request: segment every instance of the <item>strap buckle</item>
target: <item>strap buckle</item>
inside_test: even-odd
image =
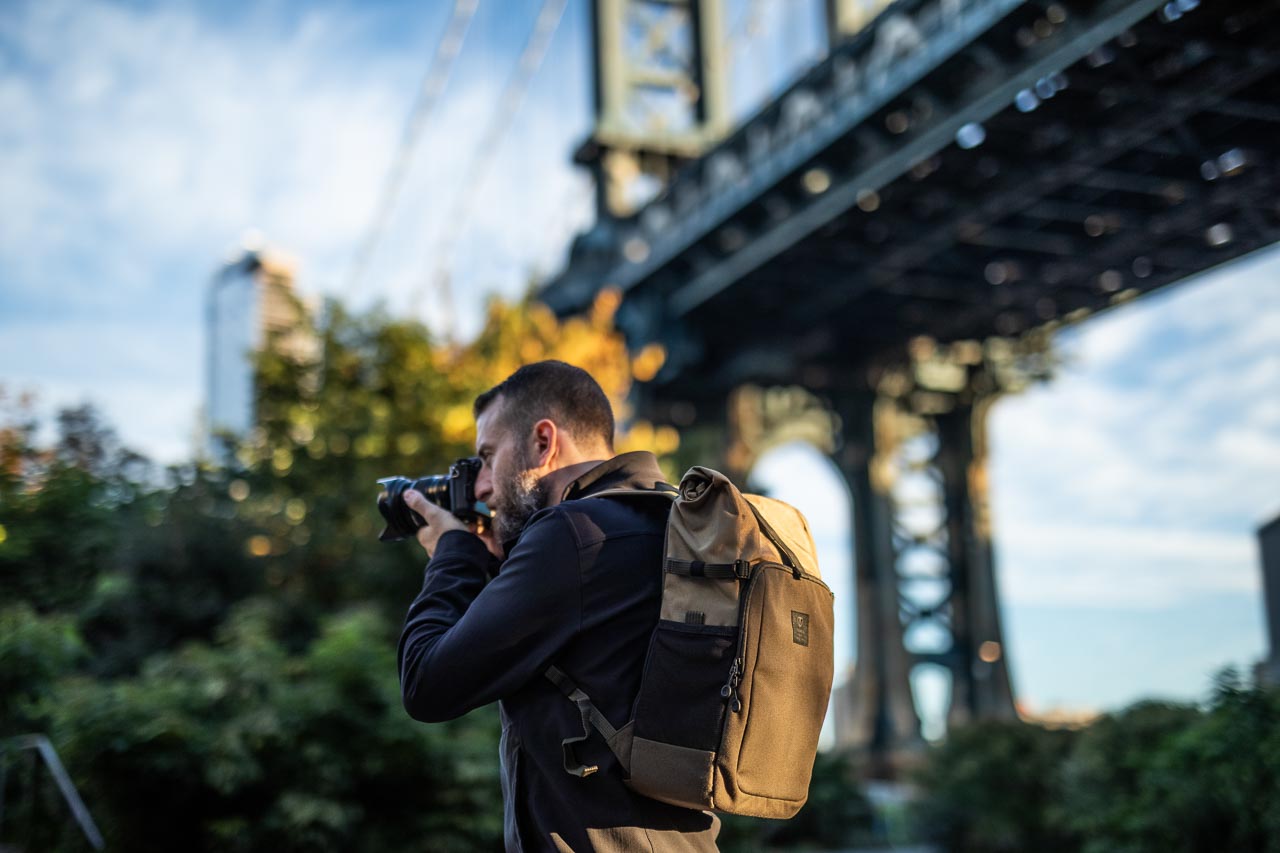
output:
[[[598,765],[585,765],[577,757],[575,749],[576,745],[588,739],[588,734],[562,740],[562,746],[565,771],[569,774],[581,778],[586,778],[596,773],[599,769]]]

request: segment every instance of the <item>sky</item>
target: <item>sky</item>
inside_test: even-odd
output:
[[[1273,248],[1098,316],[1060,335],[1055,342],[1064,363],[1053,380],[995,403],[990,416],[990,476],[996,571],[1011,678],[1020,704],[1033,712],[1114,710],[1140,698],[1203,699],[1216,672],[1229,665],[1245,672],[1267,653],[1256,530],[1280,513],[1280,249]],[[804,446],[785,446],[766,455],[753,475],[764,489],[804,510],[817,532],[820,556],[839,600],[852,604],[849,573],[848,495],[830,462]],[[919,702],[938,713],[941,696],[937,681],[924,681]],[[837,625],[838,649],[854,650],[852,620]]]
[[[463,337],[476,329],[485,297],[521,294],[531,278],[556,271],[572,236],[592,220],[592,185],[569,161],[591,125],[586,0],[570,0],[546,58],[468,205],[461,204],[460,184],[537,13],[538,2],[481,2],[444,96],[431,113],[378,252],[363,278],[352,282],[352,263],[451,3],[42,1],[6,3],[0,14],[0,351],[0,388],[36,392],[43,411],[90,400],[130,445],[164,462],[191,455],[203,393],[203,304],[210,277],[250,231],[299,259],[299,288],[366,307],[378,301]],[[992,414],[992,487],[998,573],[1010,666],[1021,701],[1029,708],[1112,709],[1143,696],[1201,697],[1221,665],[1250,666],[1265,650],[1255,529],[1280,509],[1280,255],[1271,251],[1096,318],[1060,336],[1065,365],[1053,381],[998,403]],[[819,2],[728,0],[734,110],[742,116],[818,56],[822,39]],[[826,461],[804,448],[781,448],[762,462],[755,478],[811,515],[826,571],[850,612],[846,494]],[[450,313],[434,282],[447,269],[456,307]],[[852,660],[852,624],[841,623],[841,663]],[[444,246],[444,227],[465,213],[456,246]],[[793,498],[788,483],[811,483]]]

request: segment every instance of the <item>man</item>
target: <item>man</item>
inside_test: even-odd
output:
[[[714,851],[719,822],[712,814],[667,805],[629,791],[615,756],[598,734],[588,738],[567,755],[561,741],[584,734],[579,710],[543,673],[553,664],[575,681],[614,725],[628,722],[660,606],[665,522],[670,503],[658,497],[590,498],[604,489],[656,490],[664,481],[655,457],[645,451],[613,456],[613,413],[603,390],[585,371],[561,362],[549,361],[525,366],[476,400],[477,452],[482,462],[476,496],[496,512],[493,530],[478,535],[455,517],[410,491],[405,501],[428,522],[417,535],[430,557],[421,593],[411,606],[398,648],[404,707],[416,719],[429,723],[453,718],[498,699],[503,722],[502,756],[506,846],[511,851]],[[587,776],[570,775],[566,765],[599,767]]]

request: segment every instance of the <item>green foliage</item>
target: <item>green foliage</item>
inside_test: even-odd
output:
[[[72,672],[85,655],[84,647],[71,617],[58,615],[41,617],[24,601],[0,609],[0,738],[39,731],[45,722],[38,702],[49,694],[58,679]]]
[[[30,400],[0,398],[0,600],[15,604],[0,613],[0,734],[40,730],[50,735],[112,848],[133,850],[495,849],[501,842],[496,713],[490,707],[443,726],[414,723],[401,708],[393,653],[400,619],[421,584],[422,552],[411,543],[391,547],[378,542],[377,478],[436,473],[473,449],[472,399],[527,360],[562,357],[591,369],[620,408],[634,369],[611,317],[617,300],[605,300],[587,317],[561,323],[540,305],[493,302],[477,340],[462,346],[436,344],[423,326],[374,312],[357,316],[332,303],[314,322],[270,343],[257,362],[257,428],[215,466],[196,461],[160,471],[125,449],[86,406],[59,415],[56,442],[43,448]],[[67,814],[48,783],[35,790],[23,782],[34,834],[18,841],[33,849],[80,849],[74,834],[45,825]],[[647,430],[638,440],[661,451],[675,448],[674,432]],[[651,375],[662,359],[651,351],[641,365]],[[0,845],[13,840],[10,820],[0,827]]]
[[[1178,853],[1216,853],[1223,850],[1280,852],[1280,691],[1242,685],[1234,672],[1221,675],[1207,707],[1144,701],[1099,719],[1078,733],[1048,730],[1024,724],[980,724],[952,733],[946,743],[934,750],[918,780],[923,795],[915,813],[921,830],[950,850],[1079,850],[1085,853],[1139,853],[1156,850]]]
[[[1090,853],[1118,853],[1156,849],[1172,851],[1280,851],[1280,693],[1242,686],[1230,671],[1220,676],[1208,710],[1145,702],[1101,720],[1083,734],[1079,749],[1065,768],[1064,793],[1073,806],[1070,819],[1088,841],[1084,849]]]
[[[102,563],[91,591],[79,609],[80,628],[95,651],[90,670],[106,676],[134,673],[149,654],[195,639],[210,639],[234,603],[266,591],[265,566],[246,552],[244,543],[250,532],[235,515],[234,505],[228,496],[225,475],[191,466],[169,471],[172,487],[143,490],[132,503],[115,511],[124,530],[109,560]]]
[[[421,552],[408,545],[391,547],[376,542],[381,520],[374,508],[379,478],[395,474],[414,476],[444,472],[454,459],[472,453],[470,402],[477,391],[438,369],[438,353],[425,326],[376,314],[354,316],[331,304],[313,332],[318,346],[313,357],[301,359],[275,348],[264,351],[258,360],[258,427],[237,452],[241,467],[223,487],[235,498],[232,512],[243,529],[237,545],[248,553],[256,548],[272,589],[312,618],[355,600],[376,602],[387,616],[400,617],[418,587]]]
[[[51,733],[67,765],[75,768],[84,797],[91,803],[110,845],[132,850],[217,849],[282,850],[408,849],[430,839],[433,850],[472,850],[496,846],[501,836],[500,797],[493,754],[497,724],[493,714],[476,714],[445,726],[424,727],[404,715],[394,679],[394,627],[367,608],[325,618],[319,635],[303,655],[287,655],[275,634],[281,625],[277,607],[265,601],[251,601],[234,609],[213,645],[192,645],[150,658],[139,678],[113,681],[77,679],[64,682],[50,699]]]
[[[1019,722],[986,721],[952,731],[942,745],[935,748],[916,781],[927,794],[918,806],[916,817],[925,835],[942,842],[948,851],[1048,851],[1076,849],[1073,838],[1063,830],[1053,783],[1055,771],[1067,754],[1073,740],[1071,732],[1049,730]]]
[[[24,412],[18,412],[19,422],[0,426],[0,531],[0,600],[28,602],[40,611],[77,607],[89,594],[100,566],[110,558],[112,544],[119,540],[121,530],[114,512],[133,497],[134,488],[126,473],[135,467],[138,457],[119,449],[112,433],[101,425],[90,409],[83,407],[62,412],[59,418],[60,436],[54,448],[38,450],[32,441],[36,425]]]
[[[1100,851],[1144,850],[1150,842],[1165,850],[1179,849],[1180,821],[1169,823],[1164,797],[1169,782],[1162,767],[1172,740],[1196,724],[1202,714],[1192,706],[1155,702],[1141,702],[1117,713],[1103,717],[1081,733],[1077,746],[1060,770],[1060,786],[1066,801],[1073,805],[1066,820],[1086,840],[1085,850]]]

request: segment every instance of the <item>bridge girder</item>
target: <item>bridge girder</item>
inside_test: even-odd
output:
[[[1280,240],[1279,111],[1269,105],[1280,102],[1280,0],[899,0],[868,28],[833,45],[831,55],[740,128],[681,167],[661,194],[630,216],[607,216],[577,241],[567,269],[542,290],[542,299],[561,314],[581,310],[605,286],[623,292],[618,321],[634,346],[662,343],[668,356],[662,372],[639,390],[638,408],[655,420],[724,424],[725,401],[742,384],[804,385],[841,415],[840,448],[832,455],[853,493],[860,661],[843,730],[891,768],[920,745],[919,720],[907,680],[912,666],[932,662],[951,673],[951,720],[1013,715],[982,491],[982,412],[1001,385],[980,371],[966,390],[893,398],[937,438],[933,465],[943,492],[947,599],[938,607],[918,608],[903,594],[901,512],[874,473],[891,446],[875,429],[875,410],[886,405],[883,378],[910,365],[918,341],[986,350],[1016,338],[1031,343],[1057,328]],[[903,632],[925,613],[945,616],[952,645],[934,651],[906,648]]]

